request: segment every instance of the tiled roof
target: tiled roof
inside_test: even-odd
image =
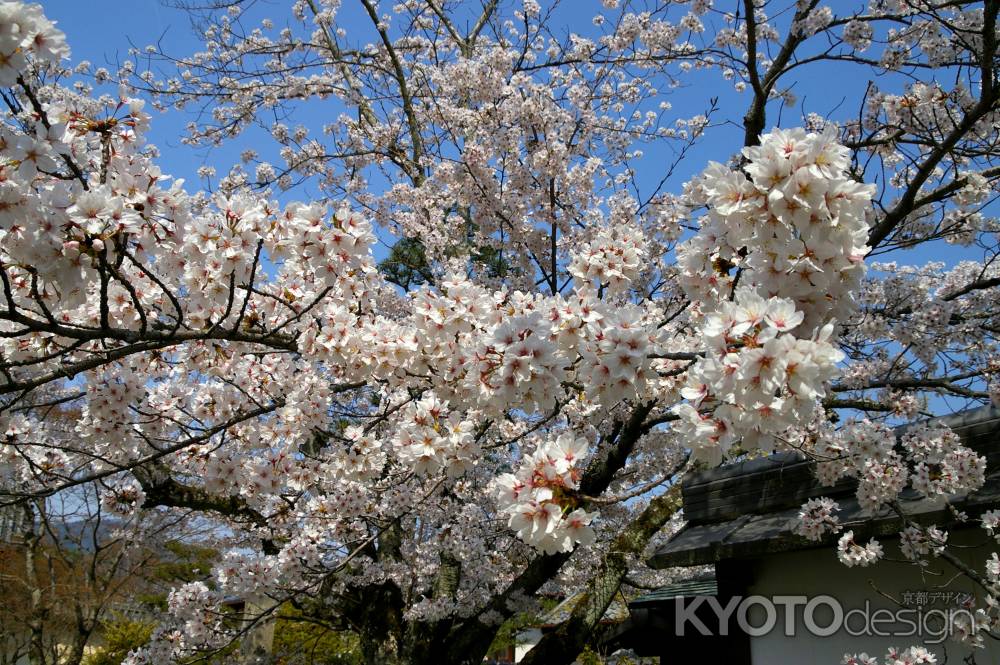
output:
[[[718,592],[717,582],[715,578],[688,580],[672,584],[640,596],[634,599],[629,603],[629,607],[640,607],[644,605],[655,604],[668,600],[682,597],[686,598],[702,596],[715,596]]]
[[[829,544],[809,541],[793,532],[801,504],[810,497],[830,496],[837,499],[841,507],[840,518],[843,523],[866,518],[853,495],[854,482],[842,482],[832,487],[822,487],[812,476],[812,463],[794,454],[780,453],[769,457],[696,474],[683,482],[684,511],[689,523],[653,555],[648,564],[657,568],[709,564],[724,559],[756,557],[775,552],[804,549]],[[973,517],[1000,505],[1000,408],[986,407],[939,418],[963,438],[963,443],[987,457],[987,481],[980,490],[967,496],[951,497],[951,505]],[[908,516],[919,522],[944,526],[955,520],[944,498],[928,499],[908,489],[901,497],[901,504]],[[898,517],[887,511],[854,530],[857,537],[892,535],[902,528]]]

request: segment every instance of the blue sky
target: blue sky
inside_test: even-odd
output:
[[[192,31],[188,14],[156,0],[47,0],[44,4],[46,13],[65,31],[72,50],[72,63],[87,59],[96,67],[105,66],[113,72],[118,61],[125,59],[131,44],[140,48],[158,42],[170,54],[187,55],[199,49],[201,44]],[[197,168],[207,159],[221,172],[238,158],[236,149],[217,151],[209,156],[181,145],[179,139],[190,116],[173,111],[166,114],[155,114],[149,138],[162,150],[161,166],[165,171],[192,181]],[[690,116],[704,111],[709,97],[718,96],[722,116],[739,120],[750,98],[734,91],[731,83],[724,81],[717,72],[701,72],[682,79],[680,89],[668,90],[663,85],[664,98],[674,106],[666,117],[670,119]],[[817,80],[815,76],[797,82],[803,89],[800,99],[808,110],[825,113],[835,109],[850,88],[865,84],[864,76],[848,75],[839,68],[832,68]],[[688,158],[671,182],[675,191],[685,179],[703,168],[708,160],[724,161],[741,147],[743,129],[731,124],[712,130],[692,157]],[[561,6],[553,21],[568,33],[593,34],[595,30],[589,19],[602,10],[598,0],[575,0]],[[661,174],[656,165],[672,162],[670,151],[656,145],[647,147],[641,179],[650,183],[658,183]],[[347,29],[350,38],[361,27],[370,35],[366,17],[361,15],[359,4],[348,0],[337,14],[337,25]],[[280,26],[289,12],[283,3],[265,3],[252,13],[255,18],[270,14]],[[308,124],[310,119],[326,122],[342,109],[326,107],[321,118],[310,118],[310,111],[299,112],[299,121]],[[801,116],[797,110],[783,112],[782,125],[789,124],[790,115]],[[776,108],[772,113],[773,121],[779,119]]]
[[[160,40],[167,51],[187,54],[196,50],[200,43],[194,38],[186,13],[162,5],[160,0],[43,0],[45,14],[65,32],[72,52],[71,61],[74,65],[83,60],[89,60],[95,68],[104,66],[114,73],[117,62],[126,59],[131,42],[140,48]],[[180,144],[179,137],[186,121],[178,113],[154,114],[149,140],[161,148],[162,156],[159,161],[163,171],[193,181],[201,159],[194,151]]]
[[[48,0],[43,3],[46,13],[65,31],[72,50],[72,63],[87,59],[96,67],[105,66],[113,72],[133,44],[139,48],[158,42],[166,53],[184,56],[199,50],[202,44],[192,31],[190,15],[159,0]],[[720,111],[716,118],[731,121],[713,128],[668,182],[667,191],[678,191],[685,180],[702,169],[709,160],[724,161],[741,148],[743,130],[738,124],[750,99],[748,93],[739,93],[715,70],[680,77],[681,86],[671,91],[662,86],[664,98],[674,106],[667,114],[668,121],[702,112],[709,97],[718,96]],[[835,119],[856,118],[857,102],[869,81],[879,77],[881,86],[890,83],[872,68],[837,64],[823,63],[796,71],[788,77],[787,83],[794,83],[799,102],[794,110],[769,104],[768,127],[778,123],[786,127],[801,124],[803,113],[814,112]],[[187,147],[179,141],[192,113],[173,111],[163,114],[154,112],[149,140],[160,148],[162,155],[157,161],[165,172],[186,179],[192,189],[199,181],[195,173],[202,164],[214,165],[221,176],[239,159],[240,148],[251,145],[275,164],[280,164],[270,138],[257,142],[265,132],[256,130],[211,151]],[[599,0],[574,0],[561,4],[552,21],[564,33],[594,35],[591,18],[602,11]],[[673,161],[672,147],[663,141],[645,146],[638,179],[648,190],[659,181],[667,165]],[[312,128],[314,134],[345,109],[335,101],[327,100],[298,109],[287,125],[301,123]],[[368,20],[357,1],[345,0],[336,20],[348,33],[348,41],[360,33],[371,39]],[[933,259],[953,263],[963,258],[979,257],[964,250],[949,246],[935,248],[933,255],[922,249],[893,257],[907,263],[922,263]],[[280,26],[291,20],[286,2],[261,2],[249,14],[251,24],[268,15]],[[281,199],[308,199],[313,193],[307,188],[298,188]],[[845,13],[856,0],[841,0],[834,8]],[[474,19],[471,14],[455,19],[460,26]],[[390,11],[391,2],[383,2],[384,11]],[[472,1],[468,6],[474,10],[480,3]]]

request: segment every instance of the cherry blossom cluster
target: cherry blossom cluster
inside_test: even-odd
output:
[[[458,412],[449,411],[447,402],[441,402],[434,394],[429,394],[407,407],[393,441],[397,458],[419,474],[432,474],[443,468],[451,476],[462,476],[476,461],[480,453],[473,428],[473,421],[462,419]]]
[[[928,497],[943,495],[960,495],[979,489],[985,481],[986,459],[961,444],[960,437],[947,427],[930,427],[920,424],[904,433],[900,442],[911,464],[915,465],[911,473],[911,483],[914,489]]]
[[[801,331],[805,337],[832,321],[846,321],[854,312],[854,296],[862,281],[868,228],[866,213],[875,188],[848,177],[848,152],[829,130],[821,134],[798,130],[776,130],[762,136],[759,145],[743,149],[745,164],[740,172],[714,162],[688,187],[692,204],[708,206],[708,216],[701,219],[699,232],[677,249],[682,284],[689,296],[710,308],[727,301],[737,283],[753,288],[760,296],[787,298],[803,316]]]
[[[576,251],[568,270],[576,279],[606,287],[612,292],[618,292],[628,287],[647,266],[648,256],[645,239],[641,229],[625,226],[601,231],[597,237],[579,247]]]
[[[821,540],[826,533],[838,533],[841,529],[840,521],[836,513],[840,509],[838,503],[828,498],[822,497],[808,500],[803,506],[798,516],[798,520],[795,526],[795,532],[813,541]]]
[[[330,471],[341,479],[364,483],[374,480],[382,472],[387,460],[386,454],[382,449],[382,442],[376,437],[366,432],[361,426],[352,425],[345,429],[344,436],[348,444],[343,453],[330,462]]]
[[[624,399],[633,399],[643,396],[654,377],[651,356],[659,349],[658,336],[654,325],[640,308],[627,306],[608,313],[599,321],[588,326],[588,333],[580,351],[581,362],[577,369],[577,378],[584,386],[587,394],[599,404],[612,405]]]
[[[699,455],[717,462],[740,439],[746,449],[772,450],[786,428],[810,420],[815,402],[826,394],[825,384],[835,377],[844,355],[832,343],[835,323],[853,315],[855,307],[852,294],[860,285],[865,269],[866,209],[874,189],[847,177],[847,152],[829,132],[777,131],[761,136],[760,145],[743,149],[745,164],[739,172],[714,163],[687,188],[691,204],[709,207],[697,234],[677,249],[682,284],[689,297],[702,303],[701,332],[706,342],[706,354],[693,365],[682,395],[689,401],[676,409],[682,420],[682,434]]]
[[[737,441],[746,449],[773,450],[786,429],[811,418],[816,399],[825,396],[825,384],[837,374],[837,365],[845,355],[831,343],[833,328],[829,323],[806,338],[797,337],[793,331],[802,325],[803,317],[790,300],[776,297],[764,299],[748,288],[738,288],[734,300],[721,303],[719,309],[706,315],[701,329],[706,345],[705,356],[697,360],[689,371],[681,395],[688,401],[674,408],[681,419],[677,430],[697,456],[718,462]]]
[[[982,524],[988,535],[993,536],[1000,543],[1000,510],[991,510],[984,513],[981,518]]]
[[[170,613],[182,625],[182,629],[162,632],[154,642],[167,642],[174,648],[188,648],[205,646],[218,640],[220,634],[224,634],[223,625],[223,614],[215,607],[222,599],[219,593],[213,590],[203,581],[194,581],[172,590],[167,600]]]
[[[533,296],[520,291],[491,293],[463,278],[453,277],[443,281],[441,290],[419,289],[412,297],[414,332],[402,332],[391,339],[359,322],[343,334],[370,349],[373,341],[377,350],[391,344],[391,356],[396,360],[384,369],[398,375],[404,367],[410,376],[432,374],[435,378],[435,391],[449,402],[487,414],[517,408],[529,413],[547,412],[578,394],[585,394],[597,406],[608,407],[645,394],[654,378],[652,357],[661,341],[654,318],[640,308],[629,305],[611,307],[586,288],[567,295]]]
[[[576,543],[588,544],[594,541],[594,531],[589,525],[596,515],[581,508],[571,508],[575,503],[574,494],[580,474],[579,462],[586,457],[589,447],[587,441],[570,432],[565,432],[554,439],[541,443],[534,452],[526,456],[515,474],[505,474],[497,478],[497,498],[500,509],[509,516],[508,524],[522,540],[547,553],[571,551]]]
[[[902,650],[894,647],[889,649],[882,661],[876,657],[870,656],[866,653],[856,654],[846,654],[841,661],[841,665],[880,665],[880,661],[883,665],[932,665],[938,662],[936,656],[924,647],[913,646]]]
[[[508,318],[493,330],[485,345],[475,356],[476,365],[469,377],[476,377],[480,401],[507,406],[518,405],[531,412],[547,411],[553,408],[563,380],[566,376],[565,368],[569,360],[545,333],[547,328],[540,312],[535,310]]]
[[[137,514],[142,508],[145,498],[145,493],[139,483],[133,479],[128,479],[112,487],[101,496],[102,507],[111,514],[127,517]]]
[[[900,550],[907,559],[927,565],[921,558],[929,554],[935,556],[939,555],[946,545],[948,534],[932,525],[924,528],[912,526],[906,527],[900,534]]]
[[[0,85],[13,86],[23,71],[27,69],[29,56],[33,57],[37,62],[58,65],[61,60],[70,56],[63,32],[55,28],[55,24],[46,18],[41,5],[18,2],[2,2],[0,6]]]
[[[985,459],[961,444],[961,440],[953,431],[939,423],[918,425],[907,428],[898,438],[893,430],[882,424],[865,420],[852,423],[838,431],[820,432],[814,452],[820,460],[816,470],[821,481],[829,485],[846,476],[858,478],[857,497],[860,505],[867,513],[876,514],[889,504],[900,510],[898,499],[903,490],[910,488],[929,498],[961,496],[980,488],[984,483]],[[948,533],[935,525],[925,526],[910,523],[899,532],[899,549],[904,557],[922,567],[928,566],[928,558],[941,556],[948,544]],[[803,505],[795,531],[811,539],[819,540],[828,532],[836,533],[842,528],[836,513],[840,506],[828,498],[812,499]],[[956,617],[950,633],[951,637],[974,646],[981,646],[984,632],[997,622],[994,610],[996,593],[988,592],[987,602],[971,619],[967,616]],[[874,565],[884,556],[883,548],[874,538],[864,545],[855,540],[853,531],[848,531],[838,539],[838,559],[848,567]],[[909,650],[889,657],[888,662],[934,662],[932,655]],[[1000,517],[993,511],[982,515],[982,523],[988,534],[992,535]],[[878,662],[863,655],[850,662]],[[992,564],[992,558],[986,561],[987,574]]]
[[[884,556],[884,551],[881,545],[877,540],[873,539],[862,545],[855,541],[853,531],[846,531],[838,542],[838,559],[847,567],[861,566],[866,567],[875,563]]]
[[[898,451],[895,433],[885,425],[865,420],[821,436],[815,451],[821,460],[817,467],[817,475],[824,484],[831,485],[844,476],[858,478],[857,498],[862,508],[872,515],[896,499],[908,485],[928,497],[969,493],[981,487],[985,479],[985,458],[961,444],[959,437],[946,427],[921,425],[908,429],[900,438]]]

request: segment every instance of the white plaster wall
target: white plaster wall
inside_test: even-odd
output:
[[[846,609],[863,608],[868,600],[872,609],[898,607],[872,588],[872,582],[881,591],[902,601],[904,592],[923,590],[974,592],[975,586],[964,576],[941,589],[955,574],[954,568],[939,559],[932,560],[929,570],[942,574],[922,576],[916,566],[902,563],[884,562],[868,568],[848,568],[839,563],[832,548],[771,555],[752,564],[754,579],[746,595],[829,595],[839,600]],[[865,652],[882,658],[889,646],[903,647],[921,644],[920,638],[910,637],[854,636],[843,630],[828,637],[811,637],[802,627],[802,607],[796,611],[796,636],[784,636],[784,608],[778,607],[776,629],[765,635],[751,638],[751,651],[754,665],[838,665],[844,654]],[[956,552],[981,571],[988,555],[997,549],[993,541],[984,547],[985,532],[952,533],[951,541],[981,546]],[[938,662],[960,665],[971,650],[947,640],[939,645],[924,644],[938,656]],[[976,651],[975,665],[1000,665],[1000,642],[986,637],[987,649]],[[882,540],[887,557],[902,559],[895,544]],[[764,614],[754,607],[749,616],[751,625],[760,626],[764,621]],[[830,621],[821,608],[816,618],[827,626]],[[947,605],[937,603],[929,607],[945,609]]]
[[[542,636],[541,630],[536,628],[531,628],[520,632],[516,635],[515,650],[515,663],[519,663],[524,657],[540,640]]]

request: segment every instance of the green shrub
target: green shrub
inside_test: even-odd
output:
[[[102,629],[105,645],[94,650],[83,658],[82,665],[119,665],[130,651],[145,645],[150,639],[154,626],[153,624],[120,617],[115,617],[102,623]]]

